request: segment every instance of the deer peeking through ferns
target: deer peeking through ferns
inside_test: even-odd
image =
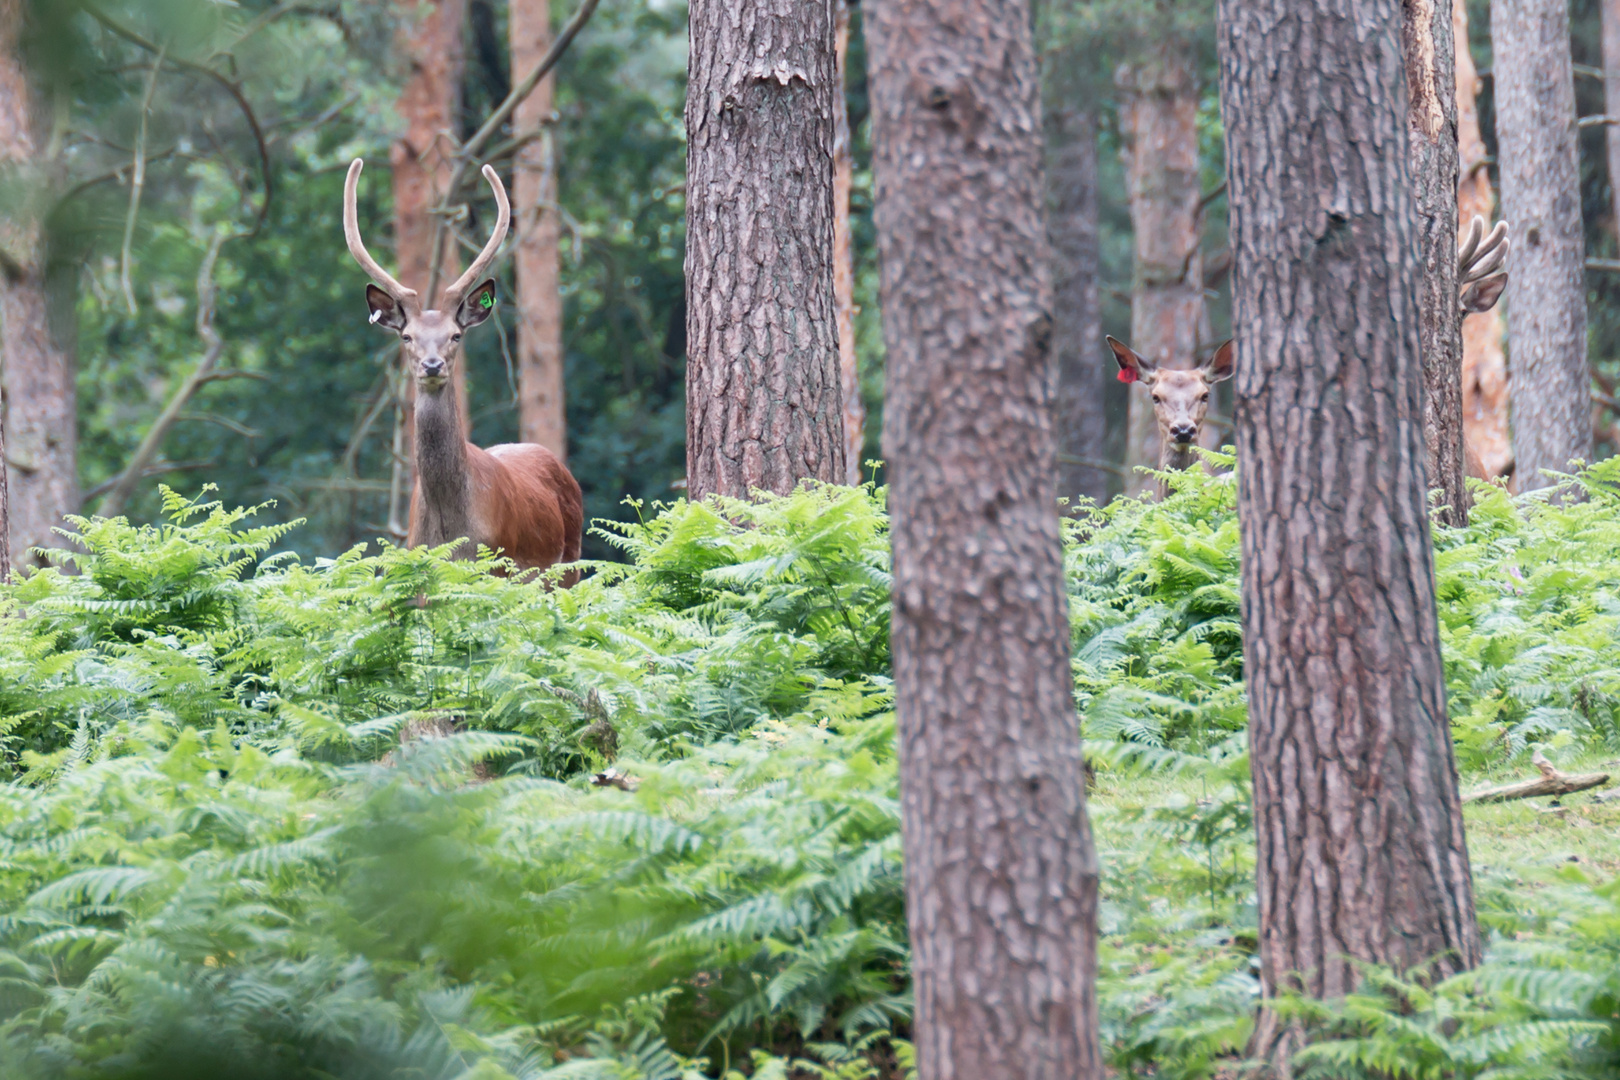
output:
[[[463,333],[489,319],[495,305],[495,282],[490,278],[474,285],[494,260],[510,226],[510,206],[503,183],[490,165],[481,170],[497,198],[498,220],[490,240],[466,272],[443,292],[441,308],[428,309],[417,292],[399,283],[370,256],[361,240],[357,217],[357,185],[364,163],[358,158],[350,166],[344,193],[344,232],[349,251],[374,282],[366,288],[371,321],[400,335],[407,373],[415,379],[416,477],[411,499],[407,546],[438,546],[462,540],[455,557],[473,558],[479,544],[504,555],[525,571],[539,571],[580,558],[583,522],[583,494],[574,477],[550,450],[536,444],[505,444],[483,449],[468,442],[451,380],[454,365],[460,361]],[[578,575],[570,573],[563,581],[570,586]]]
[[[1232,341],[1226,342],[1199,366],[1189,369],[1168,368],[1141,356],[1111,336],[1106,338],[1119,368],[1119,380],[1126,383],[1140,382],[1151,393],[1160,436],[1160,471],[1178,471],[1190,468],[1199,460],[1196,450],[1214,385],[1233,376],[1235,359]],[[1506,285],[1508,273],[1504,264],[1510,250],[1507,221],[1499,222],[1487,235],[1484,221],[1476,215],[1458,250],[1459,309],[1463,315],[1486,311],[1495,305]],[[1484,478],[1477,456],[1465,449],[1469,476]],[[1161,482],[1159,495],[1165,495],[1165,486]]]

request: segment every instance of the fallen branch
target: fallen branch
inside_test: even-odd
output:
[[[1610,778],[1608,773],[1566,774],[1558,771],[1538,749],[1531,760],[1541,774],[1539,778],[1483,789],[1464,796],[1463,803],[1486,802],[1498,802],[1535,797],[1566,795],[1606,784]]]

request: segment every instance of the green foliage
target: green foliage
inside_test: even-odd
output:
[[[0,731],[13,778],[0,789],[0,1050],[8,1076],[453,1076],[890,1078],[909,1070],[909,988],[887,626],[888,560],[882,490],[824,486],[758,502],[677,503],[600,534],[624,554],[567,590],[492,576],[497,561],[449,562],[444,552],[358,549],[310,564],[272,555],[287,527],[166,491],[167,524],[78,519],[71,573],[44,570],[6,589],[0,628]],[[1103,865],[1099,1000],[1105,1051],[1122,1077],[1212,1078],[1242,1056],[1258,999],[1252,840],[1237,617],[1237,546],[1231,477],[1186,474],[1165,502],[1117,502],[1066,526],[1077,691],[1094,778],[1091,804]],[[1620,927],[1614,886],[1595,887],[1574,872],[1527,900],[1524,884],[1487,873],[1478,903],[1493,943],[1484,969],[1429,989],[1370,971],[1367,990],[1336,1009],[1296,1004],[1322,1040],[1299,1063],[1319,1075],[1615,1074]],[[1583,475],[1590,501],[1561,507],[1484,492],[1474,526],[1438,536],[1442,621],[1464,759],[1506,760],[1516,747],[1602,747],[1607,729],[1570,720],[1546,739],[1526,725],[1559,694],[1607,693],[1615,477],[1602,465]]]

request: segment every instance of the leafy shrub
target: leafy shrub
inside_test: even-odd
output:
[[[888,556],[881,490],[816,487],[758,503],[678,503],[603,535],[627,554],[566,591],[491,576],[495,560],[453,563],[442,552],[356,549],[308,566],[270,555],[283,532],[254,526],[251,513],[167,494],[169,525],[80,520],[73,574],[47,570],[5,590],[0,628],[0,733],[14,776],[0,794],[0,1068],[15,1076],[538,1077],[897,1077],[909,1070],[909,1002],[888,643]],[[1230,1066],[1246,1045],[1258,992],[1233,480],[1188,473],[1170,499],[1086,509],[1066,526],[1077,692],[1100,797],[1092,803],[1105,870],[1099,995],[1106,1052],[1121,1075],[1205,1079]],[[1602,465],[1584,475],[1591,501],[1565,508],[1485,491],[1470,529],[1437,533],[1443,635],[1463,761],[1491,764],[1532,745],[1603,745],[1614,658],[1613,479]],[[1309,1020],[1331,1039],[1300,1064],[1323,1073],[1455,1075],[1547,1066],[1593,1075],[1615,1070],[1617,935],[1612,888],[1570,881],[1561,900],[1538,908],[1504,887],[1480,895],[1495,944],[1482,971],[1424,992],[1370,972],[1369,992]]]

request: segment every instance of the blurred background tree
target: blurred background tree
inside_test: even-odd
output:
[[[354,1],[22,0],[11,10],[30,93],[27,154],[6,151],[7,259],[32,250],[39,308],[66,370],[75,371],[77,425],[41,425],[24,384],[36,373],[7,345],[8,461],[15,506],[53,475],[52,504],[35,518],[99,505],[210,348],[199,332],[197,284],[206,253],[220,235],[212,326],[221,342],[212,370],[179,409],[119,509],[141,521],[154,517],[159,480],[190,490],[212,481],[229,503],[277,500],[276,516],[311,520],[292,540],[303,554],[327,554],[386,535],[397,445],[393,343],[364,324],[363,279],[340,243],[341,170],[355,154],[373,162],[361,209],[380,254],[393,266],[393,193],[381,170],[407,126],[397,107],[412,71],[403,47],[417,7]],[[531,395],[531,422],[565,423],[566,456],[586,492],[588,517],[633,518],[625,501],[674,498],[684,463],[684,159],[685,5],[678,0],[606,0],[557,68],[550,106],[538,97],[494,140],[512,189],[514,155],[554,174],[555,207],[530,234],[538,244],[550,218],[558,239],[556,332],[503,263],[500,331],[473,338],[468,374],[472,438],[483,445],[520,438],[525,385],[554,379],[519,346],[522,326],[560,343],[564,408]],[[1213,71],[1213,4],[1207,0],[1040,0],[1033,13],[1045,68],[1053,244],[1071,268],[1056,267],[1062,493],[1103,498],[1124,488],[1127,387],[1118,384],[1100,334],[1129,339],[1141,282],[1127,176],[1132,81],[1118,78],[1161,54],[1171,35],[1197,95],[1196,125],[1205,342],[1224,339],[1229,329],[1222,135]],[[1597,456],[1620,447],[1619,249],[1605,148],[1613,127],[1590,122],[1579,131]],[[876,457],[885,362],[878,320],[862,6],[850,3],[847,74],[854,341],[866,420],[861,461]],[[513,49],[537,50],[540,0],[527,0],[519,43],[511,38],[511,0],[466,0],[454,138],[472,133],[511,88]],[[1464,164],[1494,187],[1496,149],[1488,1],[1460,4],[1477,67],[1479,139]],[[1465,380],[1470,446],[1494,431],[1489,470],[1507,469],[1505,364],[1491,356]],[[1600,0],[1574,0],[1570,14],[1578,113],[1605,114]],[[46,428],[75,460],[50,474],[35,460]],[[463,231],[473,237],[492,206],[477,189]],[[1219,387],[1211,428],[1224,440],[1230,388]],[[49,539],[42,526],[14,527],[18,547]],[[559,28],[575,6],[556,0],[547,21]],[[20,302],[22,282],[8,265],[7,303]],[[544,128],[540,155],[513,138]],[[1490,316],[1470,318],[1468,333],[1488,336]],[[1161,183],[1147,154],[1139,187]],[[612,554],[588,536],[587,555]]]

